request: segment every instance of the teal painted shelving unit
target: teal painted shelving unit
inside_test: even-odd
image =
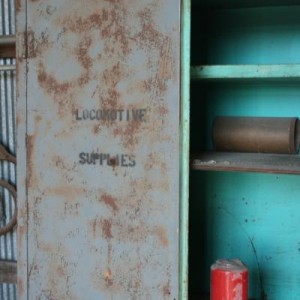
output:
[[[222,65],[200,66],[196,66],[191,68],[191,78],[198,80],[210,80],[214,81],[225,80],[270,80],[274,79],[283,80],[300,80],[300,64],[275,64],[273,65]]]
[[[239,258],[248,266],[250,275],[249,299],[266,300],[300,300],[300,154],[290,155],[247,153],[218,153],[213,150],[212,141],[212,124],[215,116],[247,116],[300,117],[300,1],[276,0],[209,0],[193,0],[191,10],[190,125],[190,148],[189,227],[189,299],[204,299],[209,296],[210,274],[210,266],[218,258]]]

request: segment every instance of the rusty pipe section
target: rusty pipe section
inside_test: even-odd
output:
[[[293,154],[297,153],[299,147],[298,136],[299,132],[298,119],[294,117],[289,118],[281,117],[235,117],[219,116],[214,119],[213,128],[213,142],[215,150],[220,151],[269,153],[288,154]]]
[[[15,58],[16,54],[16,39],[14,35],[3,35],[1,36],[0,37],[0,58]]]

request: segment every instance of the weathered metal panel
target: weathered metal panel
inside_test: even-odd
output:
[[[178,299],[179,213],[179,158],[180,0],[154,0],[66,1],[58,0],[30,1],[20,0],[17,4],[20,29],[17,39],[19,102],[18,117],[18,155],[23,156],[25,162],[18,169],[19,217],[19,244],[20,250],[19,273],[19,299]],[[27,52],[22,52],[22,40],[27,42]],[[22,39],[22,31],[27,39]]]

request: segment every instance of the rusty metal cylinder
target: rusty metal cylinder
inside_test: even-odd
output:
[[[217,260],[216,263],[211,266],[211,289],[210,300],[248,300],[248,269],[240,260],[236,259],[223,259],[221,260]]]
[[[16,52],[15,48],[16,40],[15,36],[11,35],[4,35],[0,37],[0,58],[13,58],[16,56],[15,52]]]
[[[276,153],[281,154],[296,154],[299,146],[297,142],[298,126],[298,119],[295,117],[233,117],[221,116],[215,118],[213,125],[213,142],[215,150],[219,151],[236,152]]]

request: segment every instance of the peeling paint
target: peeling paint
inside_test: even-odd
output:
[[[101,202],[103,202],[115,212],[117,212],[119,210],[117,204],[117,199],[107,194],[103,194],[100,199]]]

